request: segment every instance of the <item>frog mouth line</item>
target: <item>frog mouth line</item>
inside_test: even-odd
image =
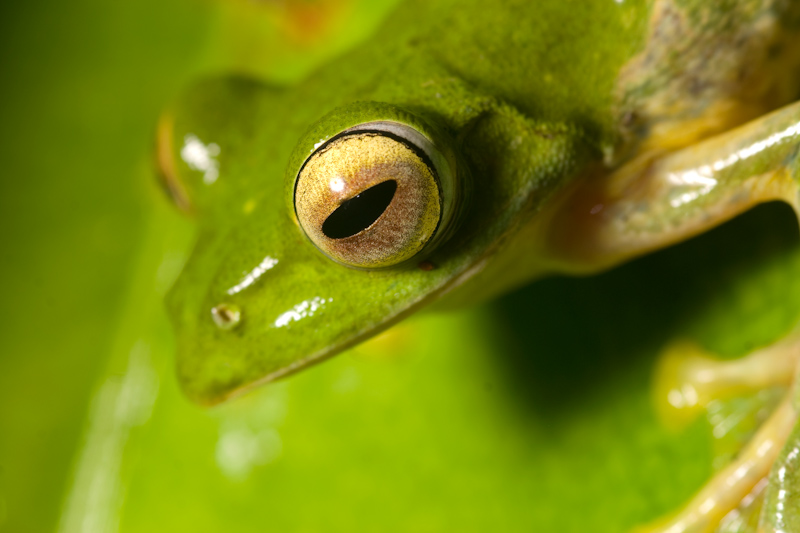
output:
[[[208,402],[207,405],[216,405],[232,400],[264,385],[290,376],[311,366],[322,362],[390,328],[416,312],[422,307],[438,300],[476,275],[484,269],[491,254],[491,250],[487,250],[479,259],[464,266],[460,273],[453,276],[436,288],[415,301],[409,303],[405,308],[393,315],[387,317],[379,323],[371,325],[362,329],[341,343],[330,346],[253,381],[232,389],[228,392]]]

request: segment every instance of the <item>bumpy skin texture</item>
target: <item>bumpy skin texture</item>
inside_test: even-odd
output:
[[[604,173],[639,153],[680,147],[729,128],[791,101],[797,96],[798,80],[790,74],[800,58],[795,31],[797,5],[793,2],[748,2],[708,8],[696,1],[622,2],[567,2],[550,0],[493,2],[406,2],[373,38],[295,87],[278,89],[250,80],[232,78],[202,82],[181,98],[165,120],[175,163],[165,178],[200,224],[199,242],[168,300],[178,338],[178,372],[187,395],[202,403],[215,403],[258,383],[286,375],[368,337],[455,288],[452,300],[489,297],[544,272],[529,258],[542,249],[519,239],[575,180]],[[395,268],[361,271],[335,263],[319,252],[302,232],[295,218],[292,197],[296,173],[315,145],[358,123],[381,120],[408,123],[434,142],[457,176],[452,194],[457,221],[426,255],[425,269],[412,261]],[[219,147],[217,180],[207,185],[202,171],[190,169],[180,155],[188,135]],[[209,311],[222,303],[241,309],[241,322],[227,331],[218,328]],[[769,68],[742,70],[749,60],[769,57]],[[749,82],[758,77],[760,90]]]

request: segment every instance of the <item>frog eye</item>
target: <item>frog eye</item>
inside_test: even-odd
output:
[[[358,268],[378,268],[399,264],[416,256],[433,241],[441,229],[446,205],[444,194],[450,181],[450,168],[431,141],[412,127],[397,122],[382,121],[361,124],[342,132],[315,149],[302,166],[295,181],[294,206],[300,226],[318,249],[335,261]]]

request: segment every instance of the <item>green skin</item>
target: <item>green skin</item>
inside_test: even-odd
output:
[[[800,84],[787,73],[797,71],[799,52],[791,46],[798,6],[772,7],[765,1],[709,8],[694,0],[667,2],[581,2],[579,7],[558,0],[518,1],[494,2],[489,10],[484,2],[406,2],[372,39],[291,89],[274,88],[252,80],[228,78],[199,82],[169,111],[173,173],[166,180],[178,202],[194,215],[200,227],[196,248],[167,300],[178,338],[178,372],[186,394],[200,403],[214,404],[258,384],[289,374],[364,340],[437,300],[444,306],[482,301],[549,272],[591,273],[705,230],[759,202],[785,196],[754,195],[750,201],[732,206],[731,197],[748,177],[795,165],[793,137],[766,151],[747,165],[733,164],[718,176],[719,186],[675,207],[674,192],[646,196],[646,209],[593,190],[625,162],[645,161],[714,136],[796,100]],[[378,270],[359,270],[338,264],[321,253],[304,234],[295,217],[292,194],[299,169],[316,144],[356,124],[377,120],[403,121],[430,138],[455,166],[463,196],[456,226],[433,248],[406,264]],[[614,204],[619,212],[638,214],[641,227],[617,224],[600,239],[581,222],[594,203],[573,217],[586,200],[581,191]],[[798,110],[755,125],[747,135],[735,134],[718,149],[708,148],[707,164],[797,121]],[[217,181],[205,185],[203,171],[191,168],[180,155],[188,134],[219,147]],[[739,43],[754,32],[764,32],[774,53],[762,68],[751,66],[760,51]],[[217,326],[209,310],[221,304],[241,309],[241,322],[228,329]],[[268,257],[276,260],[241,290],[230,291]],[[719,213],[699,223],[697,213],[718,208]],[[736,102],[722,113],[714,106],[723,100]],[[773,10],[781,21],[763,30]],[[744,78],[729,75],[750,64]],[[696,123],[706,124],[690,135],[682,134]],[[435,268],[418,268],[423,259]],[[753,79],[768,81],[755,89]]]
[[[541,14],[522,9],[496,12],[498,29],[524,17],[526,32],[486,32],[475,6],[458,10],[442,7],[423,18],[428,24],[420,27],[419,5],[397,12],[379,38],[326,68],[292,90],[277,90],[244,80],[214,80],[198,86],[182,99],[176,112],[175,143],[177,152],[187,132],[220,146],[220,178],[212,186],[202,187],[201,174],[182,167],[181,180],[186,185],[202,231],[198,246],[168,300],[180,341],[179,372],[187,394],[202,403],[216,402],[238,388],[285,369],[328,356],[366,338],[432,300],[466,270],[495,249],[500,239],[532,212],[561,184],[575,175],[581,164],[599,156],[601,145],[614,139],[611,91],[620,65],[638,48],[643,28],[625,31],[614,4],[571,24],[570,35],[552,35],[547,27],[565,27],[572,14],[553,3],[552,13]],[[437,267],[427,273],[412,266],[382,271],[359,271],[336,264],[320,253],[298,228],[289,197],[301,161],[315,143],[359,122],[387,118],[368,102],[385,102],[400,106],[447,133],[452,150],[460,155],[471,176],[492,176],[491,180],[471,180],[471,201],[458,232],[428,257]],[[272,326],[281,314],[314,296],[333,300],[311,317],[278,329]],[[211,319],[210,308],[224,302],[234,303],[244,311],[241,326],[222,332]],[[225,294],[268,255],[280,262],[248,289],[233,296]],[[605,42],[598,54],[605,62],[598,64],[581,52]],[[515,59],[508,49],[525,46],[533,56]],[[493,54],[476,63],[478,41]],[[342,113],[328,115],[333,109],[354,102],[365,102]],[[243,215],[243,205],[252,199],[257,205],[249,215]],[[614,25],[617,42],[606,39],[608,24]],[[543,71],[552,71],[553,82],[543,82]],[[517,147],[509,147],[509,139],[522,138]]]

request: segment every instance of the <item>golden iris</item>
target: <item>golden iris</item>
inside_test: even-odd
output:
[[[362,268],[381,268],[402,263],[419,253],[438,229],[442,211],[442,197],[435,170],[422,149],[390,131],[364,129],[340,136],[320,147],[309,157],[297,177],[294,200],[297,217],[305,233],[322,252],[339,263]],[[394,132],[400,125],[392,125]]]

